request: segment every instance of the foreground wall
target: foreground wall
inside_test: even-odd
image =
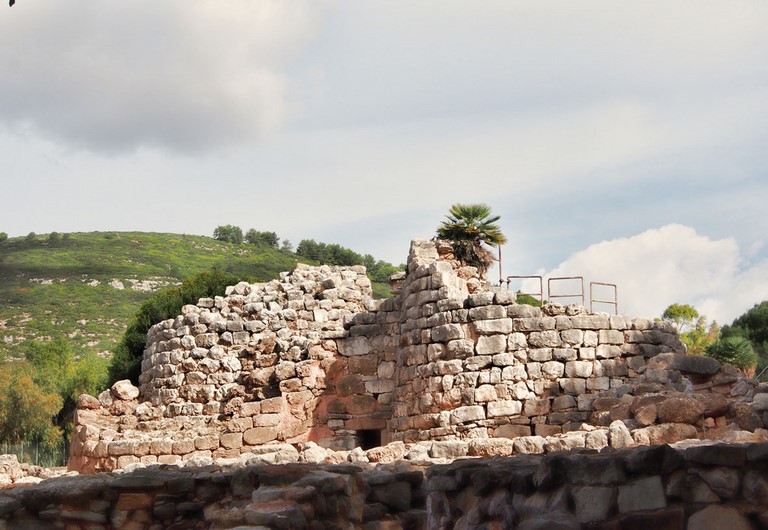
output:
[[[55,478],[36,486],[0,491],[0,528],[49,528],[120,529],[200,528],[321,529],[454,529],[641,530],[652,528],[670,530],[768,529],[768,444],[673,447],[666,445],[597,453],[593,451],[556,452],[546,456],[523,455],[512,458],[464,459],[426,469],[402,462],[374,466],[304,464],[190,468],[152,467],[129,473]]]

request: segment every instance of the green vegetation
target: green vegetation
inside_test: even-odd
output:
[[[89,353],[76,360],[69,342],[60,337],[50,341],[25,341],[22,346],[25,354],[23,359],[0,362],[0,441],[11,444],[34,444],[53,460],[49,463],[60,465],[60,447],[71,423],[71,417],[76,405],[78,396],[83,393],[96,394],[106,386],[108,360]]]
[[[764,376],[768,371],[768,299],[754,306],[739,317],[729,326],[723,326],[721,333],[721,337],[725,339],[733,337],[739,337],[748,340],[758,358],[757,365],[757,371]]]
[[[733,321],[732,325],[726,325],[721,328],[714,322],[708,324],[705,316],[700,314],[694,307],[686,304],[671,304],[662,315],[663,320],[673,323],[680,332],[681,339],[688,347],[689,353],[709,355],[724,363],[728,363],[738,367],[753,376],[756,369],[759,377],[768,372],[768,300],[758,304]]]
[[[275,232],[266,232],[257,231],[254,229],[250,229],[246,232],[245,239],[246,243],[254,245],[266,245],[274,248],[278,248],[279,238]]]
[[[292,269],[299,258],[295,254],[266,246],[238,245],[217,241],[209,237],[173,234],[96,232],[65,234],[52,238],[48,235],[29,240],[25,237],[8,239],[0,245],[0,358],[23,358],[22,342],[26,339],[48,340],[57,336],[67,337],[77,357],[86,353],[106,353],[114,350],[131,317],[152,292],[167,286],[178,286],[185,279],[205,271],[216,270],[254,281],[269,281],[283,271]]]
[[[730,336],[718,340],[708,345],[706,349],[706,354],[721,362],[731,364],[744,370],[750,375],[754,375],[754,370],[759,360],[758,356],[753,347],[751,342],[747,338],[740,336]]]
[[[501,216],[492,216],[490,207],[484,204],[457,204],[452,205],[445,220],[437,230],[438,237],[452,242],[453,256],[463,264],[477,267],[481,274],[484,274],[495,260],[494,256],[482,245],[498,246],[507,242],[506,238],[502,233],[500,227],[496,224]]]
[[[231,225],[223,225],[225,226],[220,226],[215,229],[213,235],[214,239],[235,244],[239,244],[243,242],[243,233],[241,228]]]
[[[693,306],[686,304],[679,304],[675,303],[670,305],[662,314],[662,319],[673,324],[677,328],[680,333],[681,340],[687,345],[689,353],[693,354],[702,355],[707,354],[707,348],[716,341],[720,335],[720,329],[716,322],[708,323],[706,316],[700,314]]]

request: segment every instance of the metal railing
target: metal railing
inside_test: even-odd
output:
[[[551,300],[558,298],[579,298],[581,301],[581,305],[584,305],[585,298],[584,291],[584,281],[582,276],[569,276],[567,277],[555,277],[549,278],[547,283],[548,299]],[[559,282],[572,281],[577,279],[580,283],[580,292],[576,293],[560,294],[552,294],[552,282]]]
[[[614,309],[614,314],[618,315],[618,292],[616,284],[600,282],[590,282],[590,312],[594,312],[594,303],[612,305]],[[598,286],[613,287],[613,300],[603,300],[595,298],[594,290],[594,286]]]
[[[507,276],[506,280],[507,288],[508,290],[510,284],[513,279],[538,279],[539,283],[539,292],[527,292],[517,291],[516,293],[518,296],[523,295],[534,297],[538,297],[539,301],[543,303],[544,299],[543,294],[544,293],[543,286],[543,277],[535,275],[514,275],[510,276]]]

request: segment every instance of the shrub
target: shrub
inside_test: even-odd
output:
[[[753,370],[758,361],[758,356],[749,340],[744,337],[738,336],[730,336],[719,340],[709,345],[706,349],[706,354],[725,364],[731,364],[746,371]]]

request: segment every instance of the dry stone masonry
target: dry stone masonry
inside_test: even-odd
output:
[[[461,267],[441,242],[417,240],[412,243],[406,273],[397,278],[394,298],[374,301],[364,267],[299,266],[267,284],[237,284],[224,295],[185,306],[178,317],[158,323],[150,329],[138,388],[124,381],[97,397],[81,396],[71,448],[70,469],[82,472],[108,471],[157,464],[207,463],[217,460],[245,460],[262,455],[315,454],[308,459],[377,459],[359,454],[396,441],[418,451],[427,444],[430,458],[465,456],[469,442],[486,440],[489,454],[539,453],[563,449],[667,443],[693,438],[759,441],[766,433],[768,390],[712,359],[687,355],[673,327],[647,319],[587,313],[582,306],[550,304],[540,308],[515,303],[514,293],[488,287],[473,267]]]
[[[473,268],[459,265],[444,242],[417,240],[412,243],[406,272],[393,278],[393,299],[375,301],[363,267],[298,266],[268,284],[237,284],[221,296],[185,306],[177,318],[158,323],[149,332],[138,388],[123,380],[97,397],[81,395],[75,415],[69,469],[92,476],[52,478],[8,472],[10,490],[0,491],[0,528],[119,528],[398,529],[526,529],[601,530],[658,528],[698,530],[768,529],[768,386],[710,358],[688,355],[674,328],[652,320],[587,312],[583,307],[547,304],[542,309],[515,303],[515,294],[488,286]]]

